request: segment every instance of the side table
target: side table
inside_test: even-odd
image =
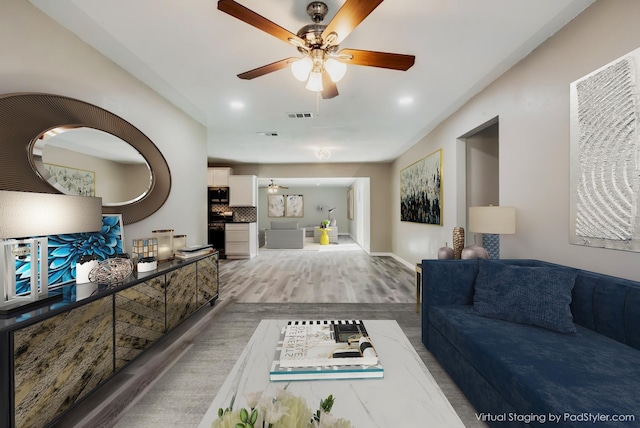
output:
[[[320,245],[329,245],[330,241],[329,237],[328,232],[334,230],[331,228],[318,228],[319,231],[321,231],[321,235],[319,241]]]

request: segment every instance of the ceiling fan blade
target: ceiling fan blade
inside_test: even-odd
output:
[[[297,60],[299,58],[291,57],[254,69],[237,75],[240,79],[250,80],[264,75],[287,67],[293,60]]]
[[[326,71],[323,71],[322,76],[322,86],[323,84],[322,97],[324,99],[330,99],[335,97],[339,95],[336,84],[332,81],[329,75]]]
[[[337,54],[339,55],[336,59],[347,64],[377,67],[406,71],[414,65],[416,56],[410,55],[352,49],[343,49]],[[353,57],[350,59],[346,59],[340,58],[345,55],[349,55]]]
[[[233,0],[218,0],[218,9],[238,19],[263,31],[287,43],[290,43],[290,39],[297,41],[304,46],[305,44],[301,38],[251,10]]]
[[[337,39],[330,44],[334,45],[338,45],[384,0],[347,0],[339,10],[323,32],[322,35],[323,40],[326,40],[328,35],[334,32],[337,34]]]

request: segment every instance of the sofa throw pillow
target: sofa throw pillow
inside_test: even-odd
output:
[[[570,308],[572,293],[577,273],[569,269],[546,267],[534,267],[516,266],[489,260],[479,259],[479,270],[476,278],[473,302],[473,312],[481,316],[537,326],[567,334],[576,334],[576,329]]]

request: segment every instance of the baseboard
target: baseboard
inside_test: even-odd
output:
[[[394,254],[392,254],[392,257],[412,270],[415,270],[416,268],[416,263],[418,262],[409,262]]]
[[[409,262],[405,260],[393,253],[387,252],[369,252],[369,255],[374,256],[385,256],[394,258],[396,260],[412,270],[416,270],[415,269],[416,264],[414,263]]]

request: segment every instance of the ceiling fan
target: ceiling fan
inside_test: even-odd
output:
[[[239,74],[240,79],[252,79],[291,66],[292,73],[299,81],[307,81],[306,88],[313,91],[321,92],[324,99],[329,99],[338,95],[336,84],[345,74],[347,64],[377,67],[406,71],[415,63],[415,56],[409,55],[353,49],[339,49],[339,44],[384,0],[347,0],[328,25],[321,24],[328,11],[327,5],[320,1],[313,1],[307,5],[307,13],[314,23],[303,26],[298,32],[294,34],[233,0],[218,0],[218,9],[273,36],[293,45],[303,54],[303,58],[291,57]]]
[[[267,187],[267,192],[270,193],[278,193],[276,192],[280,189],[287,189],[290,187],[278,185],[274,183],[274,180],[269,180],[271,181],[269,185]]]

